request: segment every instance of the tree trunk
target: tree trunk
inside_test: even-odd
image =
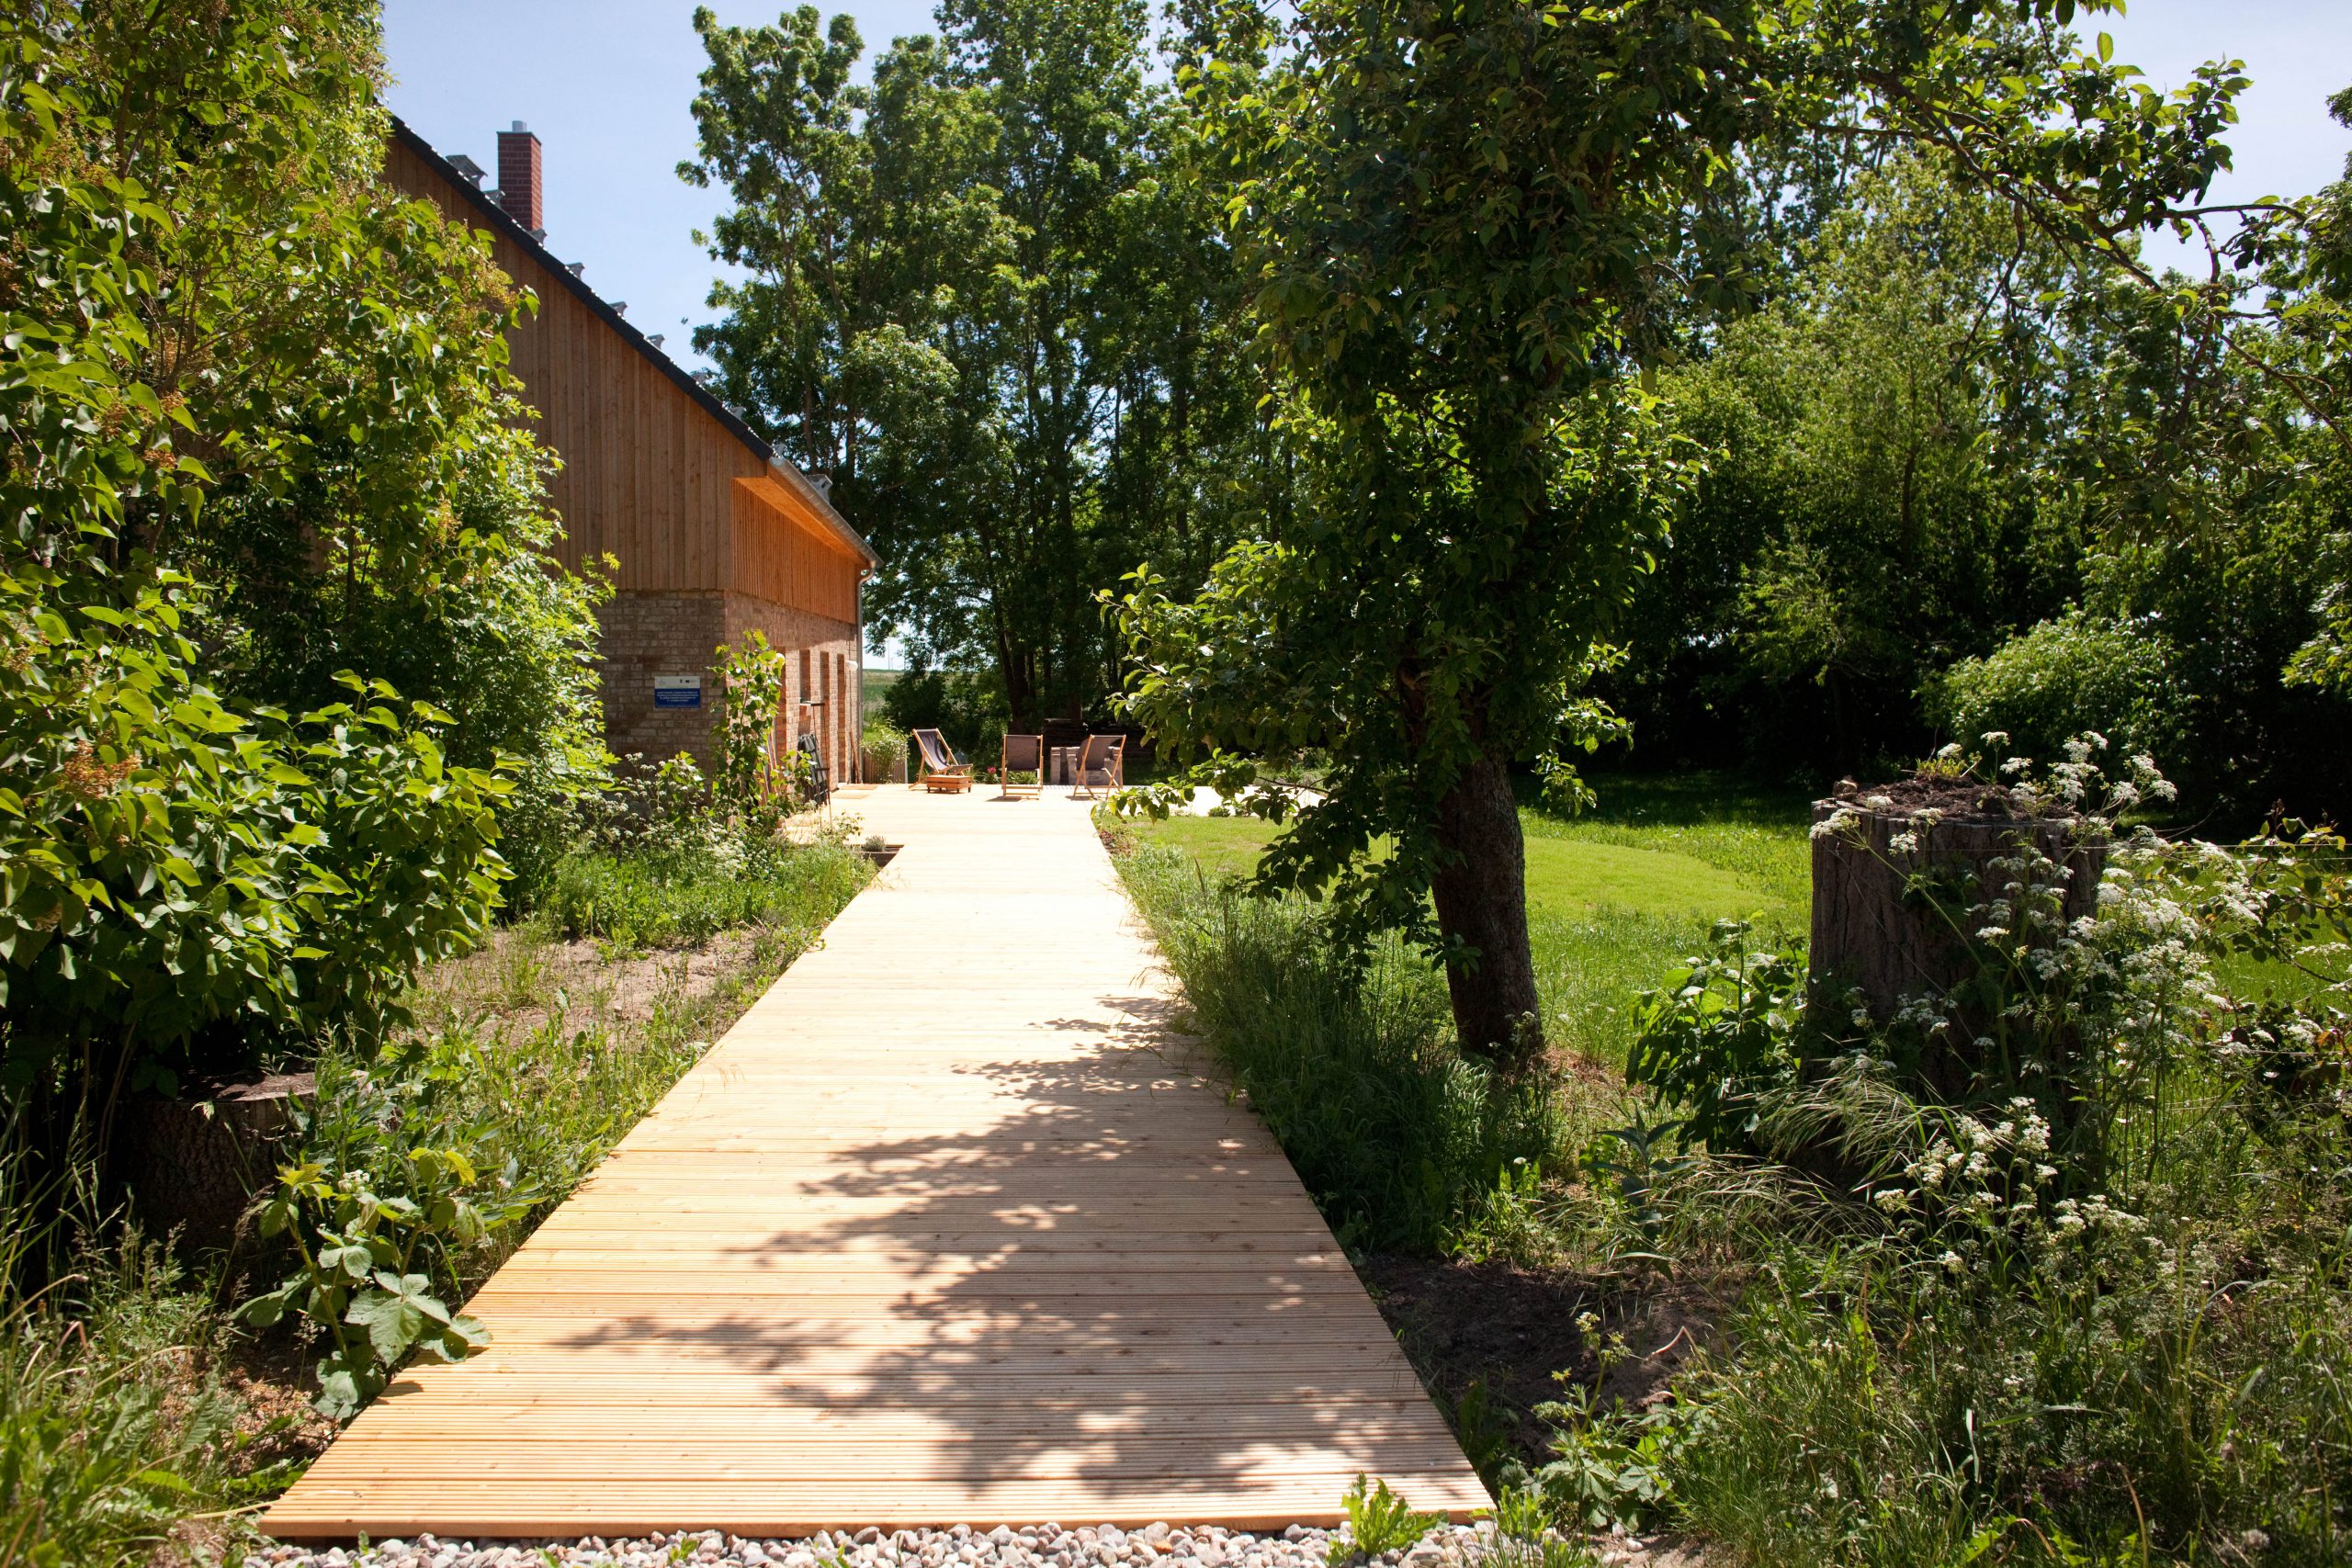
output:
[[[1542,1053],[1543,1036],[1526,912],[1523,839],[1505,761],[1488,754],[1464,772],[1440,804],[1435,837],[1449,863],[1440,867],[1431,881],[1438,928],[1450,943],[1473,951],[1464,961],[1447,964],[1447,983],[1460,1042],[1464,1051],[1508,1067],[1523,1067]]]

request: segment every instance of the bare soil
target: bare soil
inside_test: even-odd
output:
[[[458,1021],[492,1022],[504,1038],[528,1038],[560,1015],[567,1027],[583,1026],[593,1016],[607,1023],[634,1024],[649,1021],[658,1009],[699,1000],[740,971],[757,937],[746,929],[721,932],[698,947],[616,955],[592,940],[551,941],[526,925],[496,931],[492,942],[471,955],[436,966],[421,982],[413,1003],[420,1023],[430,1029]]]

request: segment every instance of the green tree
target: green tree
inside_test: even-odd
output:
[[[832,475],[836,499],[878,546],[886,569],[866,602],[874,636],[900,635],[923,665],[992,668],[1010,711],[1024,719],[1083,709],[1114,685],[1114,647],[1092,594],[1163,542],[1170,570],[1199,574],[1261,499],[1253,484],[1269,441],[1238,320],[1239,290],[1197,166],[1199,130],[1180,101],[1147,83],[1148,12],[1139,0],[961,0],[941,6],[939,36],[901,39],[877,61],[870,89],[849,80],[862,46],[852,22],[803,6],[768,28],[722,28],[705,11],[696,17],[710,61],[695,105],[702,154],[680,172],[694,183],[726,185],[734,205],[712,228],[713,253],[752,275],[713,295],[728,315],[700,341],[721,367],[723,391],[806,467]]]
[[[107,558],[120,566],[143,554],[204,585],[185,609],[205,678],[233,701],[303,709],[342,699],[338,672],[356,668],[452,715],[444,739],[455,761],[482,769],[507,752],[530,761],[510,811],[547,829],[509,841],[543,862],[562,832],[562,801],[602,773],[594,653],[597,586],[549,568],[544,552],[558,529],[541,489],[546,462],[506,367],[505,330],[529,304],[493,265],[481,238],[381,182],[388,122],[375,98],[377,7],[352,0],[314,0],[298,8],[299,41],[270,39],[286,17],[264,5],[161,13],[126,0],[99,0],[49,33],[45,68],[74,86],[79,109],[60,130],[80,154],[131,181],[171,219],[168,233],[133,234],[128,251],[153,285],[130,299],[145,338],[130,372],[187,418],[177,449],[202,461],[211,480],[201,509],[130,502]],[[281,97],[262,101],[249,73],[263,59],[277,60]]]
[[[2056,468],[2067,417],[2052,390],[2087,370],[2064,304],[2083,281],[2051,244],[1984,193],[1958,186],[1941,162],[1905,153],[1861,176],[1792,258],[1790,276],[1761,310],[1723,325],[1704,355],[1669,372],[1662,385],[1681,426],[1712,452],[1710,469],[1657,571],[1641,582],[1621,634],[1628,658],[1599,684],[1647,745],[1670,757],[1848,771],[1887,767],[1928,744],[1915,696],[1923,682],[1956,657],[1982,654],[2016,628],[2059,612],[2080,580],[2080,489]]]
[[[502,335],[521,301],[489,265],[486,243],[382,189],[372,7],[322,3],[226,5],[194,14],[100,3],[0,24],[0,1054],[9,1088],[47,1091],[68,1112],[181,1069],[248,1067],[266,1043],[382,1022],[417,966],[477,941],[508,874],[496,848],[511,758],[585,750],[587,597],[539,561],[538,453],[517,431]],[[413,680],[405,703],[381,675],[388,668]]]
[[[2086,248],[2143,225],[2210,178],[2231,85],[2210,73],[2179,100],[2148,100],[2104,60],[2069,58],[2056,29],[2069,1],[1946,7],[1849,3],[1565,6],[1472,0],[1309,0],[1298,7],[1286,66],[1258,74],[1266,23],[1243,16],[1235,59],[1211,62],[1199,90],[1218,100],[1234,161],[1233,226],[1252,275],[1264,344],[1297,403],[1295,435],[1318,472],[1297,525],[1236,551],[1189,604],[1146,575],[1125,603],[1136,712],[1172,746],[1207,749],[1230,781],[1249,771],[1232,753],[1312,743],[1332,753],[1329,796],[1299,812],[1265,863],[1267,879],[1335,884],[1351,914],[1415,929],[1442,955],[1464,1048],[1520,1061],[1541,1045],[1510,766],[1531,757],[1558,775],[1563,739],[1590,739],[1601,720],[1576,690],[1606,658],[1606,637],[1688,479],[1682,455],[1657,431],[1638,379],[1685,353],[1706,319],[1743,311],[1765,286],[1747,224],[1716,187],[1744,159],[1840,125],[1853,140],[1928,143],[2064,244]]]

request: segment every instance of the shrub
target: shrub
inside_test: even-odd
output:
[[[907,732],[894,728],[887,722],[876,722],[865,725],[862,735],[861,747],[868,782],[878,782],[888,779],[906,759],[909,738]]]
[[[1717,921],[1705,954],[1692,959],[1686,980],[1672,991],[1645,993],[1637,1010],[1637,1033],[1625,1067],[1628,1082],[1650,1087],[1686,1113],[1682,1128],[1690,1138],[1724,1153],[1749,1147],[1759,1120],[1762,1096],[1788,1082],[1795,1067],[1794,1038],[1805,998],[1804,964],[1792,955],[1747,950],[1746,922]]]
[[[2184,741],[2177,717],[2182,705],[2169,675],[2166,646],[2160,637],[2125,623],[2091,616],[2077,610],[2056,621],[2043,621],[1982,659],[1962,659],[1928,684],[1927,698],[1931,719],[1948,733],[1969,742],[1990,731],[2008,736],[2007,750],[2044,760],[2058,758],[2067,739],[2088,732],[2103,734],[2120,754],[2177,755]]]
[[[28,565],[0,576],[0,638],[17,678],[0,686],[0,862],[12,867],[0,905],[0,998],[9,1008],[5,1058],[9,1084],[68,1088],[93,1068],[104,1082],[168,1086],[176,1068],[250,1066],[267,1032],[380,1026],[420,964],[468,947],[485,928],[503,875],[492,807],[506,785],[488,773],[448,765],[433,734],[447,716],[422,703],[399,707],[390,687],[346,678],[359,702],[322,708],[297,724],[271,709],[243,715],[225,705],[192,671],[195,649],[180,631],[183,581],[163,573],[114,604],[73,602],[61,577]],[[83,1059],[91,1038],[112,1042],[124,1061]]]
[[[935,728],[961,752],[976,760],[996,750],[996,738],[1003,732],[1009,716],[1001,685],[994,674],[919,669],[907,670],[888,688],[881,704],[884,721],[901,735],[917,728]]]

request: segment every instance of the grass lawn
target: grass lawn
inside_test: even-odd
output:
[[[1595,780],[1600,805],[1581,817],[1563,818],[1531,804],[1522,807],[1532,937],[1550,1034],[1597,1061],[1621,1063],[1630,1039],[1629,1002],[1635,993],[1673,980],[1679,962],[1697,950],[1717,919],[1750,919],[1767,942],[1802,936],[1810,919],[1807,801],[1800,792],[1762,790],[1730,774],[1691,773],[1657,777],[1629,775]],[[1275,829],[1250,818],[1178,818],[1137,826],[1142,838],[1188,853],[1211,880],[1249,874]]]

